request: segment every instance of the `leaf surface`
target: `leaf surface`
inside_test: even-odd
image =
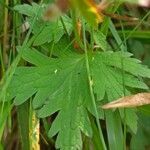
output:
[[[23,58],[34,66],[30,67],[18,67],[13,77],[11,84],[9,85],[7,99],[11,99],[14,98],[15,105],[19,105],[23,103],[29,98],[33,95],[33,107],[37,112],[38,116],[43,118],[51,115],[57,112],[57,116],[52,124],[48,134],[51,137],[58,134],[56,142],[56,147],[62,149],[82,149],[81,131],[88,136],[92,137],[92,131],[89,119],[87,109],[95,116],[89,92],[89,87],[85,62],[85,54],[77,54],[71,50],[70,53],[66,53],[58,58],[57,59],[49,58],[36,50],[27,48],[23,53]],[[149,69],[141,65],[139,61],[130,57],[132,55],[129,53],[111,52],[103,52],[97,53],[89,54],[89,57],[91,73],[95,95],[97,99],[97,102],[101,102],[102,99],[106,102],[122,97],[124,94],[124,92],[129,95],[131,93],[127,87],[145,89],[149,89],[146,85],[142,80],[136,77],[150,77],[149,73],[150,73]],[[132,130],[136,130],[136,123],[131,125],[131,121],[128,119],[127,123],[131,128]],[[135,111],[130,111],[132,112],[126,113],[127,119],[132,115],[136,116]],[[142,72],[138,70],[142,68]],[[107,98],[104,98],[106,94]],[[100,113],[104,113],[101,110]],[[115,137],[116,139],[119,137]]]
[[[98,53],[92,56],[91,59],[91,69],[93,81],[93,87],[96,94],[97,100],[98,101],[105,100],[106,103],[107,98],[109,102],[114,103],[116,102],[110,102],[113,101],[119,98],[124,96],[124,94],[129,95],[130,95],[131,91],[130,93],[129,87],[134,88],[144,89],[147,90],[148,86],[139,78],[140,76],[150,78],[150,70],[146,67],[140,64],[140,62],[136,59],[130,57],[131,55],[130,53],[120,52],[115,52],[107,51],[109,52],[104,52]],[[135,110],[133,108],[132,112],[131,110],[126,110],[125,114],[127,119],[125,121],[127,125],[131,128],[133,132],[136,132],[137,128],[137,118]],[[120,116],[123,120],[125,118],[124,117],[121,113]],[[133,119],[134,119],[134,123],[132,123],[132,120]],[[133,117],[131,120],[131,115]],[[118,138],[117,136],[116,139]]]
[[[57,148],[66,149],[82,149],[81,131],[86,135],[92,137],[92,132],[91,127],[86,108],[91,106],[86,69],[84,55],[77,55],[55,60],[56,59],[52,59],[46,58],[44,62],[40,64],[39,61],[41,62],[46,57],[35,50],[31,50],[27,49],[22,56],[29,62],[37,66],[34,67],[18,67],[11,84],[9,88],[10,94],[10,98],[15,97],[14,101],[17,106],[24,102],[30,97],[35,94],[33,101],[33,106],[37,111],[39,117],[46,117],[51,115],[56,112],[59,112],[48,134],[49,134],[50,138],[58,133],[56,145]]]
[[[36,46],[41,45],[47,42],[50,43],[48,42],[54,41],[54,43],[56,43],[61,39],[63,35],[67,33],[68,34],[70,35],[73,29],[72,24],[72,23],[71,19],[67,16],[62,16],[62,19],[64,24],[67,31],[64,30],[64,27],[60,19],[57,21],[49,22],[39,28],[37,25],[36,30],[34,28],[35,33],[34,37],[35,39],[33,43],[35,47]]]

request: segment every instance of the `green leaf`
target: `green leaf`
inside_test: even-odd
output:
[[[96,149],[102,149],[103,145],[101,141],[101,139],[99,133],[99,132],[95,123],[95,122],[94,118],[91,118],[91,122],[92,126],[93,134],[92,140],[94,149],[98,150]]]
[[[137,114],[136,113],[136,109],[132,108],[126,109],[128,108],[124,109],[119,109],[120,114],[122,119],[131,130],[134,134],[135,133],[137,132],[138,118]]]
[[[34,46],[38,46],[43,44],[47,42],[49,43],[49,42],[53,41],[56,43],[60,40],[63,35],[67,33],[69,35],[70,35],[73,29],[72,24],[72,20],[66,15],[62,16],[62,19],[57,21],[51,21],[47,22],[43,20],[43,16],[44,8],[47,6],[45,5],[41,5],[41,6],[35,3],[32,3],[32,5],[25,4],[21,5],[16,5],[14,8],[14,10],[18,11],[20,13],[28,16],[27,22],[28,20],[29,24],[32,24],[33,17],[38,13],[38,17],[32,31],[34,34],[33,38],[34,40],[33,44]],[[66,29],[67,31],[64,30]]]
[[[144,66],[140,64],[138,60],[133,58],[130,58],[131,54],[130,53],[114,52],[108,51],[110,52],[103,52],[94,54],[91,59],[91,66],[92,76],[94,81],[94,89],[98,100],[102,100],[104,97],[106,92],[109,100],[111,101],[123,96],[124,94],[124,89],[126,94],[129,94],[127,87],[137,88],[144,89],[148,89],[148,86],[140,79],[134,76],[150,77],[150,70]]]
[[[145,106],[138,107],[138,109],[139,111],[147,116],[150,116],[150,105],[143,105]]]
[[[106,124],[107,132],[109,143],[109,149],[112,150],[117,150],[115,149],[123,150],[123,142],[124,138],[123,140],[122,126],[120,117],[118,111],[114,112],[113,112],[109,110],[108,111],[107,110],[105,114],[106,116]]]
[[[136,114],[134,109],[128,109],[126,110],[125,111],[125,121],[126,123],[130,128],[133,132],[134,133],[138,132],[137,131],[137,124],[138,118]]]
[[[141,64],[141,61],[134,58],[131,58],[132,54],[127,52],[125,53],[126,52],[122,52],[118,51],[120,52],[114,52],[116,53],[111,52],[107,52],[103,54],[105,55],[100,55],[103,57],[103,61],[108,65],[121,69],[135,76],[139,76],[143,77],[150,78],[150,69],[149,69],[145,66]]]
[[[44,44],[44,43],[54,41],[54,43],[57,43],[62,37],[65,33],[64,27],[60,19],[57,21],[53,22],[49,22],[43,26],[40,27],[42,28],[37,28],[36,30],[34,29],[36,33],[34,36],[35,40],[34,39],[33,45],[36,46]],[[71,19],[67,16],[63,16],[62,19],[63,21],[68,34],[70,35],[72,31],[73,30],[72,25]]]
[[[148,87],[140,78],[136,78],[141,76],[144,77],[149,77],[150,79],[150,70],[144,66],[140,64],[140,62],[136,59],[129,57],[132,55],[129,53],[118,52],[114,52],[108,51],[110,52],[103,52],[94,54],[91,58],[91,69],[93,81],[93,84],[94,90],[97,96],[97,101],[103,100],[106,94],[108,101],[110,101],[115,100],[119,98],[124,96],[124,94],[129,95],[130,93],[129,88],[127,87],[143,89],[148,89]],[[127,109],[126,112],[126,119],[125,121],[126,123],[134,133],[136,132],[137,128],[137,117],[134,110]],[[124,119],[123,115],[121,114],[122,119]],[[105,102],[107,102],[106,99]]]
[[[44,10],[43,9],[43,7],[42,7],[36,3],[32,3],[32,5],[25,4],[21,5],[18,5],[14,6],[14,10],[19,12],[21,14],[26,15],[30,17],[34,17],[37,13],[39,11],[39,7],[41,10],[40,11]]]
[[[38,60],[41,62],[45,56],[42,55],[38,52],[34,50],[28,50],[24,51],[23,56],[28,62],[33,63],[36,67],[18,67],[11,84],[9,88],[10,98],[15,97],[14,101],[17,106],[24,102],[30,97],[35,94],[33,101],[33,107],[38,110],[38,117],[45,117],[50,115],[58,111],[58,114],[49,132],[49,136],[53,136],[58,134],[56,145],[57,148],[66,149],[70,150],[71,149],[82,149],[81,131],[86,135],[92,137],[92,132],[91,127],[86,108],[91,107],[91,103],[89,94],[87,74],[86,72],[85,61],[84,55],[79,55],[75,54],[74,56],[67,56],[66,58],[54,60],[55,59],[49,59],[49,62],[47,62],[47,58],[44,64],[39,64]]]
[[[63,36],[60,41],[55,44],[54,43],[53,50],[53,55],[57,57],[65,57],[72,53],[71,49],[72,51],[74,49],[75,52],[75,49],[73,47],[73,41],[69,42],[71,41],[65,36]],[[53,46],[51,45],[53,44],[52,42],[49,47],[49,45],[46,47],[47,49]]]
[[[140,113],[138,113],[139,119],[138,124],[138,128],[137,133],[132,135],[130,147],[131,150],[139,149],[141,150],[145,150],[146,148],[149,149],[150,143],[150,123],[149,118],[150,120],[149,116],[146,116]]]
[[[46,117],[51,115],[57,112],[57,116],[52,125],[48,133],[50,137],[58,134],[56,143],[56,147],[62,149],[82,149],[81,131],[86,135],[92,137],[92,132],[90,122],[88,116],[87,109],[94,115],[94,113],[90,96],[89,87],[85,62],[85,54],[76,54],[71,48],[70,53],[66,53],[58,58],[56,59],[49,58],[34,49],[27,49],[23,51],[23,58],[35,66],[29,67],[18,67],[14,75],[11,83],[8,88],[7,99],[11,99],[14,98],[15,105],[19,105],[25,102],[29,97],[33,96],[33,108],[37,110],[38,117]],[[132,55],[129,53],[111,52],[103,52],[97,53],[98,52],[89,55],[90,61],[91,74],[93,81],[93,86],[95,94],[97,101],[103,100],[107,101],[104,97],[106,94],[108,101],[114,100],[123,96],[125,91],[126,94],[130,94],[128,87],[134,88],[147,89],[148,88],[139,77],[150,77],[149,73],[150,71],[149,69],[141,65],[139,61],[135,59],[130,57]],[[136,131],[136,118],[134,124],[131,123],[132,119],[130,119],[130,116],[135,113],[134,111],[126,113],[127,121],[127,125],[134,131]],[[100,113],[99,117],[103,117],[101,109],[97,109]],[[116,123],[113,120],[112,124]]]
[[[106,36],[100,31],[94,31],[93,35],[94,39],[96,45],[104,51],[106,51],[108,47],[108,44],[106,40]]]
[[[0,104],[1,115],[0,124],[0,139],[2,139],[5,128],[8,120],[9,120],[10,111],[12,108],[12,104],[11,106],[10,102],[4,102],[6,103],[2,102]]]
[[[21,142],[22,150],[26,150],[30,149],[30,145],[29,130],[29,103],[27,102],[23,104],[18,106],[17,107],[17,114],[19,127]]]

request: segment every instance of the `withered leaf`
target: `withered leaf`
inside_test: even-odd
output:
[[[150,93],[139,93],[134,95],[128,96],[126,96],[121,98],[117,100],[106,104],[101,107],[104,109],[119,108],[125,108],[132,107],[136,107],[144,105],[150,104]]]

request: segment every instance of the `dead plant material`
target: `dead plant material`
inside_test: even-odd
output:
[[[150,93],[139,93],[134,95],[128,96],[126,96],[117,100],[106,104],[101,107],[104,109],[119,108],[125,108],[132,107],[136,107],[144,105],[146,105],[150,104]]]

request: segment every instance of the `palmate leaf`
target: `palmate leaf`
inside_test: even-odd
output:
[[[150,70],[144,66],[140,64],[140,61],[136,59],[129,57],[132,55],[129,53],[119,52],[115,52],[107,51],[109,52],[99,53],[95,54],[92,58],[91,64],[92,76],[94,81],[94,90],[97,95],[97,100],[99,101],[103,99],[105,95],[107,95],[108,101],[116,100],[119,98],[124,96],[124,94],[128,95],[131,93],[130,92],[127,87],[143,89],[148,89],[148,86],[141,80],[137,77],[145,77],[150,78]],[[136,114],[134,110],[127,110],[125,111],[126,119],[126,124],[131,128],[133,132],[136,132],[137,128],[137,118]],[[125,115],[120,114],[123,119],[124,116]],[[132,115],[132,120],[131,118]]]
[[[88,136],[92,136],[92,132],[90,122],[88,117],[87,110],[89,110],[93,115],[93,108],[89,92],[89,87],[85,62],[85,58],[84,54],[76,54],[75,52],[71,52],[59,58],[55,59],[51,59],[44,55],[33,49],[26,49],[23,53],[23,58],[35,66],[29,67],[18,67],[14,75],[11,83],[8,88],[7,99],[14,99],[15,104],[18,105],[26,101],[30,97],[34,95],[33,102],[33,108],[36,110],[39,117],[46,117],[51,115],[57,112],[58,113],[56,118],[52,124],[48,134],[49,134],[50,138],[58,133],[56,143],[56,147],[62,149],[82,149],[81,131]],[[93,81],[93,85],[94,91],[97,96],[97,101],[103,100],[108,101],[103,98],[106,94],[109,101],[115,100],[115,99],[123,96],[124,92],[124,85],[125,87],[125,91],[128,95],[130,92],[127,87],[145,89],[149,89],[141,80],[136,77],[150,77],[150,70],[139,63],[136,59],[130,58],[131,54],[130,53],[110,52],[101,52],[99,53],[89,54],[89,58],[90,64],[91,74]],[[132,123],[132,119],[127,119],[126,122],[134,132],[136,129],[136,125]],[[135,123],[136,121],[136,115],[134,111],[131,113],[126,112],[127,118],[130,118],[131,115],[135,116]]]
[[[81,131],[88,136],[92,136],[91,125],[88,117],[86,108],[91,105],[88,86],[87,76],[85,64],[84,55],[76,55],[65,58],[60,60],[56,60],[50,59],[33,50],[26,50],[23,55],[25,59],[37,67],[18,67],[11,84],[9,88],[9,95],[10,99],[14,97],[15,104],[19,105],[34,94],[36,93],[33,101],[33,105],[34,109],[38,109],[38,117],[45,117],[50,115],[58,111],[59,111],[57,117],[54,122],[49,132],[49,136],[53,136],[59,132],[57,139],[56,146],[58,148],[71,150],[69,149],[82,149]]]
[[[107,93],[108,99],[109,100],[111,101],[116,99],[122,96],[126,93],[127,94],[129,94],[129,92],[125,86],[128,87],[144,89],[148,89],[148,86],[141,80],[137,77],[145,77],[150,78],[150,70],[145,66],[141,65],[139,60],[130,57],[133,55],[130,53],[121,52],[117,52],[107,51],[109,52],[97,53],[92,56],[91,63],[92,76],[95,80],[94,84],[94,89],[97,94],[98,100],[102,100],[104,97],[105,93]]]

